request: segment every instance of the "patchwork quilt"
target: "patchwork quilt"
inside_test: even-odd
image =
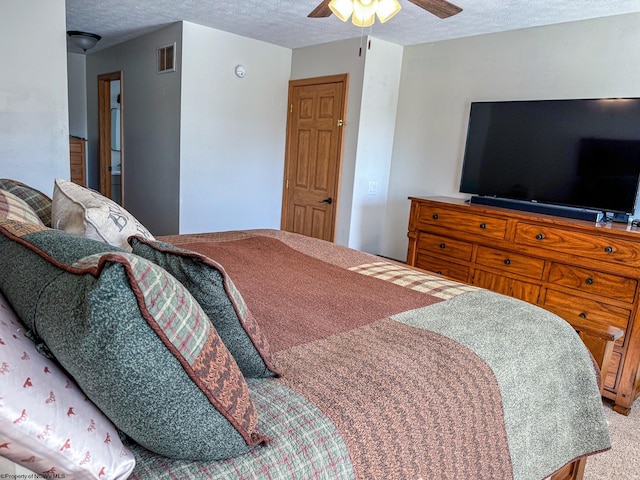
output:
[[[128,446],[137,459],[132,479],[413,479],[544,479],[577,458],[611,448],[598,387],[599,375],[590,355],[569,324],[546,310],[514,299],[409,268],[394,262],[326,242],[272,229],[163,237],[163,241],[206,255],[224,267],[269,341],[280,376],[246,379],[258,413],[258,428],[269,440],[238,457],[214,462],[173,461],[152,453],[130,441]]]

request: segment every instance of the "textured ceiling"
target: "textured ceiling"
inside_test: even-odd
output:
[[[103,0],[99,1],[77,0],[66,0],[67,30],[79,30],[100,34],[103,38],[90,53],[142,35],[177,21],[182,20],[291,48],[296,48],[360,36],[362,30],[349,23],[343,23],[334,16],[318,19],[306,18],[321,0]],[[445,20],[439,19],[406,0],[399,0],[403,8],[400,13],[386,24],[376,23],[371,31],[365,28],[365,33],[401,45],[410,45],[481,34],[636,12],[640,12],[640,0],[449,0],[464,9],[460,14]],[[80,49],[70,44],[69,51],[83,53]]]

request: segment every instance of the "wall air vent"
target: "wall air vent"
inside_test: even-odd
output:
[[[175,42],[172,44],[160,47],[157,50],[157,69],[158,73],[162,73],[173,72],[176,70],[175,65],[175,49],[176,45]]]

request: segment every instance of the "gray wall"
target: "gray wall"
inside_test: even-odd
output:
[[[393,146],[403,48],[398,45],[373,38],[371,42],[371,48],[367,53],[363,84],[355,170],[354,174],[349,247],[375,254],[382,253],[382,233],[385,221],[389,179]]]
[[[380,254],[382,247],[382,230],[384,222],[396,113],[403,47],[371,37],[371,49],[364,48],[360,57],[360,38],[293,50],[292,79],[308,78],[345,73],[349,73],[349,86],[337,221],[336,242],[357,249]],[[369,194],[369,184],[375,183],[375,193]]]
[[[404,48],[396,122],[381,253],[400,259],[406,255],[406,233],[410,195],[461,195],[457,192],[470,102],[476,100],[640,96],[640,28],[640,14],[626,15],[415,46]],[[245,59],[255,43],[238,39],[241,47],[225,57],[211,82],[203,76],[201,86],[211,100],[206,113],[187,113],[184,125],[180,123],[180,100],[189,96],[192,104],[199,93],[183,91],[178,74],[155,75],[155,48],[169,41],[178,41],[178,68],[181,60],[181,27],[176,24],[138,40],[87,56],[88,136],[96,139],[96,74],[124,69],[125,108],[133,109],[129,127],[125,111],[125,156],[139,182],[127,187],[125,205],[157,234],[178,232],[180,217],[180,167],[181,129],[190,128],[212,114],[210,122],[198,130],[216,137],[197,145],[196,152],[186,152],[189,166],[182,189],[194,186],[186,205],[194,205],[201,186],[192,180],[209,160],[202,152],[219,149],[235,161],[234,152],[249,149],[249,163],[214,171],[222,174],[260,167],[269,185],[260,190],[258,182],[225,184],[224,195],[212,197],[218,204],[233,207],[245,199],[239,192],[228,198],[229,191],[256,188],[255,195],[239,210],[233,210],[238,222],[227,217],[219,224],[190,219],[184,228],[207,229],[224,225],[273,225],[279,219],[282,164],[285,122],[281,112],[271,116],[263,110],[279,105],[285,87],[266,89],[264,95],[275,95],[274,103],[263,103],[258,122],[252,126],[258,140],[251,146],[240,141],[239,133],[251,110],[239,99],[240,113],[236,115],[230,97],[216,104],[215,97],[242,93],[243,84],[223,79],[224,72],[236,63],[247,63],[249,76],[253,68]],[[60,0],[5,0],[0,21],[0,37],[9,43],[27,28],[35,40],[17,49],[3,49],[0,57],[13,73],[0,77],[0,175],[17,178],[51,194],[54,177],[69,178],[68,145],[69,122],[64,2]],[[348,245],[352,222],[354,191],[371,175],[356,164],[362,91],[365,80],[365,63],[357,56],[358,40],[294,50],[292,54],[291,79],[347,72],[351,73],[338,231],[338,241]],[[277,79],[288,69],[278,49],[269,50],[278,61]],[[260,149],[267,149],[265,165],[258,161]],[[375,232],[362,234],[363,246]],[[257,199],[266,192],[265,201],[254,208]],[[96,178],[95,166],[88,172]],[[224,142],[226,132],[233,141]]]
[[[490,100],[625,97],[640,97],[640,14],[632,14],[420,45],[405,48],[403,60],[399,102],[383,243],[383,253],[394,258],[406,259],[407,239],[406,235],[410,203],[406,198],[411,195],[420,196],[441,195],[461,197],[458,188],[464,150],[470,101]]]
[[[64,0],[4,0],[0,11],[0,38],[5,47],[0,50],[0,62],[3,72],[0,76],[0,176],[20,180],[52,195],[54,177],[70,178],[69,160],[66,43],[65,31],[66,21]],[[16,39],[23,38],[25,31],[29,36],[29,40],[16,45]]]
[[[96,189],[98,181],[97,75],[122,70],[122,117],[124,133],[121,143],[123,158],[123,205],[155,235],[175,234],[179,231],[180,111],[182,31],[182,23],[176,23],[141,37],[87,56],[88,147],[88,177],[90,186]],[[176,72],[157,74],[156,48],[176,42]]]
[[[97,186],[97,75],[123,70],[122,94],[124,206],[156,235],[251,228],[279,228],[285,141],[287,84],[290,72],[291,50],[186,22],[179,22],[145,36],[87,56],[89,156],[91,186]],[[176,41],[176,72],[156,74],[156,48]],[[247,67],[247,76],[241,80],[234,75],[234,66],[240,63]]]
[[[280,228],[286,129],[288,84],[292,50],[191,23],[184,22],[182,77],[180,169],[180,233],[257,228]],[[239,64],[246,66],[246,77],[238,78],[234,73],[234,67]]]
[[[325,76],[345,73],[349,73],[349,85],[344,137],[342,166],[339,195],[339,202],[337,214],[336,243],[348,245],[350,236],[352,203],[356,164],[357,149],[365,65],[366,51],[359,57],[360,38],[301,48],[293,50],[291,73],[292,80]]]
[[[69,134],[75,136],[82,138],[87,138],[87,94],[86,71],[86,56],[82,54],[67,53],[68,91],[69,129]]]

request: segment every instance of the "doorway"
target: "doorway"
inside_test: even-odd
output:
[[[98,75],[98,103],[99,153],[99,192],[122,206],[124,199],[123,181],[124,177],[123,132],[123,71]]]
[[[288,114],[281,229],[284,230],[330,241],[335,239],[339,184],[342,160],[342,153],[348,84],[348,74],[289,81],[289,116]]]

